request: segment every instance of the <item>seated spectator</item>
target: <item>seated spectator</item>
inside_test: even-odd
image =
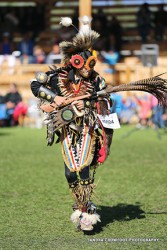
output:
[[[106,51],[101,51],[101,57],[103,61],[103,62],[108,64],[110,68],[109,72],[107,70],[107,73],[111,73],[115,73],[115,66],[118,61],[119,61],[120,55],[119,51],[117,51],[115,46],[116,44],[115,36],[112,34],[110,34],[108,38],[108,40],[107,45],[108,44]],[[110,43],[108,43],[109,42],[110,40]]]
[[[13,49],[13,45],[11,41],[10,40],[10,34],[8,32],[4,32],[6,33],[3,33],[2,40],[0,44],[0,65],[7,65],[9,67],[8,72],[9,74],[12,73],[12,69],[10,68],[14,67],[15,63],[15,58],[12,54]]]
[[[101,59],[101,61],[108,64],[110,68],[109,71],[107,68],[106,73],[115,73],[115,66],[119,60],[120,56],[119,52],[115,51],[114,51],[112,49],[105,51],[101,51],[100,55]]]
[[[44,64],[46,59],[46,56],[43,50],[40,46],[36,45],[33,50],[33,54],[32,63],[37,64]]]
[[[0,127],[6,126],[5,125],[7,116],[6,115],[6,108],[4,95],[0,92]]]
[[[10,34],[8,32],[4,32],[6,33],[3,33],[2,40],[0,44],[0,54],[3,55],[10,55],[12,53],[13,49],[13,45],[10,40]]]
[[[23,37],[19,44],[18,45],[18,49],[21,53],[21,55],[20,59],[22,63],[32,63],[33,55],[34,42],[33,41],[31,37],[32,37],[32,33],[30,32],[26,32]]]
[[[61,61],[61,56],[59,46],[58,44],[54,44],[52,48],[52,51],[47,55],[46,60],[46,64],[59,64]]]
[[[110,97],[112,104],[110,111],[112,113],[117,113],[118,117],[120,117],[121,112],[123,108],[123,99],[121,94],[119,93],[112,93],[114,94],[110,94]]]
[[[136,95],[134,95],[135,98],[137,103],[140,107],[139,113],[138,113],[140,121],[139,121],[142,126],[146,126],[150,125],[150,119],[152,114],[152,110],[151,103],[149,97],[149,95],[145,94],[144,95],[139,97]]]
[[[14,124],[16,125],[18,124],[22,126],[24,123],[24,119],[28,111],[28,107],[24,104],[22,103],[24,102],[19,102],[16,106],[14,110],[13,115]]]
[[[165,120],[163,119],[164,107],[160,105],[158,105],[158,101],[157,98],[152,95],[151,96],[150,98],[152,110],[152,121],[155,127],[158,128],[165,128]]]
[[[22,102],[22,98],[20,94],[17,89],[17,87],[15,83],[12,83],[10,86],[9,92],[5,95],[6,112],[7,114],[7,126],[13,126],[18,124],[19,122],[19,116],[25,115],[27,111],[26,107]],[[17,109],[17,115],[14,116],[14,113],[16,113],[15,109],[16,111]],[[18,112],[18,105],[19,107],[19,115]],[[20,108],[21,107],[23,108]]]
[[[123,105],[122,106],[121,113],[120,111],[119,117],[121,121],[122,124],[130,124],[138,122],[139,120],[137,112],[137,106],[136,101],[134,97],[135,96],[126,96],[128,97],[124,97],[122,101]]]
[[[107,63],[111,66],[116,64],[118,62],[119,58],[119,53],[111,50],[107,51],[102,51],[101,54],[102,58],[103,56],[103,60],[106,64]]]

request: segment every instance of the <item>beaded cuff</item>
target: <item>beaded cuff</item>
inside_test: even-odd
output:
[[[54,93],[49,89],[45,87],[41,86],[39,89],[38,96],[43,99],[48,101],[49,102],[53,102],[56,95],[55,93]]]

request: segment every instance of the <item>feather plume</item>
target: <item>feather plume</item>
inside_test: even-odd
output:
[[[61,19],[60,24],[66,27],[70,27],[68,26],[72,25],[72,19],[68,17],[61,17]]]
[[[80,215],[83,213],[81,211],[77,209],[77,210],[74,211],[71,216],[71,221],[74,223],[79,223],[80,219]]]
[[[98,223],[96,222],[101,222],[100,217],[97,213],[91,214],[89,214],[85,212],[81,214],[80,225],[80,226],[83,231],[89,231],[93,230],[93,226],[96,224]]]
[[[108,85],[106,91],[108,93],[112,93],[124,91],[142,91],[147,92],[155,96],[158,100],[158,102],[160,105],[167,106],[167,79],[164,79],[160,77],[160,76],[164,74],[164,73],[153,77],[137,81],[126,84],[120,84],[122,85],[114,86]]]
[[[85,15],[86,16],[84,16],[80,18],[79,17],[79,22],[80,20],[81,24],[86,25],[90,25],[90,23],[92,19],[92,18],[89,17]]]
[[[79,210],[75,210],[71,216],[71,221],[76,224],[79,224],[81,228],[81,230],[85,231],[89,231],[93,230],[93,226],[96,224],[98,223],[96,222],[101,222],[100,217],[101,216],[96,213],[92,214],[89,214],[85,212],[83,213]]]
[[[83,33],[81,34],[85,35],[91,31],[90,23],[91,23],[92,18],[87,16],[82,16],[84,17],[79,18],[80,24],[81,22],[80,29],[79,33]]]

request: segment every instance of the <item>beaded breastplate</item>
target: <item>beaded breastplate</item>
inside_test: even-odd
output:
[[[87,94],[89,94],[93,93],[94,89],[94,87],[92,83],[91,82],[81,78],[79,79],[78,79],[77,83],[73,83],[73,82],[68,80],[67,78],[68,72],[64,70],[58,75],[58,87],[62,96],[64,96],[68,98],[70,98]]]

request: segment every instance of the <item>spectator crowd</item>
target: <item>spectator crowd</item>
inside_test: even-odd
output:
[[[157,99],[153,96],[147,93],[139,95],[134,93],[126,96],[125,94],[120,93],[110,94],[111,104],[111,108],[110,113],[117,113],[119,119],[121,124],[140,124],[143,128],[153,126],[151,127],[165,129],[167,126],[167,109],[159,105]],[[24,119],[28,112],[28,107],[23,102],[21,94],[18,92],[16,84],[12,83],[8,92],[4,95],[0,94],[0,127],[4,126],[8,126],[23,125]]]
[[[151,127],[165,129],[167,126],[167,109],[164,107],[159,105],[157,99],[152,95],[146,93],[144,94],[137,94],[137,95],[134,93],[127,96],[124,95],[120,93],[115,93],[117,94],[112,94],[110,97],[112,102],[111,113],[117,113],[119,119],[122,125],[123,124],[140,124],[143,128],[153,126]]]
[[[73,26],[67,27],[61,27],[53,32],[53,36],[52,41],[47,41],[50,45],[50,51],[45,52],[45,45],[41,47],[38,43],[38,38],[41,32],[45,30],[45,4],[37,4],[37,7],[5,7],[0,7],[0,65],[5,60],[15,60],[8,56],[11,55],[13,51],[18,51],[17,55],[19,58],[21,63],[48,63],[48,53],[53,52],[57,57],[49,57],[50,63],[57,59],[60,60],[59,50],[54,48],[54,45],[58,45],[62,40],[71,40],[76,32]],[[115,14],[106,15],[100,7],[97,13],[92,15],[92,29],[100,33],[100,38],[96,44],[95,49],[100,52],[106,52],[101,54],[103,61],[108,63],[111,65],[117,63],[120,58],[120,52],[122,48],[122,44],[127,41],[123,41],[124,30],[121,23]],[[141,5],[136,13],[136,28],[141,38],[141,42],[146,44],[149,40],[147,39],[152,31],[154,34],[154,41],[157,42],[163,41],[165,30],[167,26],[167,13],[163,4],[159,4],[156,11],[152,11],[148,3],[145,3]],[[74,25],[79,28],[78,13],[77,8],[75,15],[72,17]],[[16,32],[19,32],[21,36],[17,42],[14,42]]]
[[[63,40],[70,40],[75,34],[75,30],[72,26],[68,27],[61,27],[57,32],[56,30],[51,44],[50,41],[50,50],[48,54],[38,43],[36,38],[45,28],[45,20],[44,16],[45,10],[45,5],[39,3],[36,8],[32,7],[24,8],[0,8],[0,65],[7,63],[9,67],[15,64],[17,59],[22,64],[49,64],[60,63],[61,56],[58,44]],[[119,94],[116,94],[110,98],[113,100],[113,104],[111,112],[116,112],[118,115],[122,123],[127,123],[140,122],[144,127],[151,123],[156,126],[162,128],[166,127],[166,110],[159,106],[154,98],[151,99],[148,95],[142,96],[140,98],[134,95],[125,98]],[[106,16],[101,8],[97,13],[92,16],[92,29],[100,33],[101,37],[96,45],[95,49],[99,52],[98,55],[101,62],[107,63],[110,67],[110,73],[114,73],[114,65],[120,60],[120,52],[122,48],[123,38],[123,29],[121,24],[116,15],[112,14],[108,20]],[[136,27],[138,30],[142,43],[148,42],[148,37],[152,29],[154,30],[154,35],[155,41],[162,41],[167,24],[167,13],[164,8],[164,4],[160,4],[156,12],[151,11],[148,3],[143,3],[136,14]],[[27,107],[23,104],[21,96],[17,89],[16,83],[11,84],[9,92],[3,95],[0,88],[0,126],[11,126],[21,124],[27,112]],[[20,32],[22,35],[21,40],[14,44],[14,36],[15,32]],[[73,18],[73,22],[78,28],[78,12]]]

